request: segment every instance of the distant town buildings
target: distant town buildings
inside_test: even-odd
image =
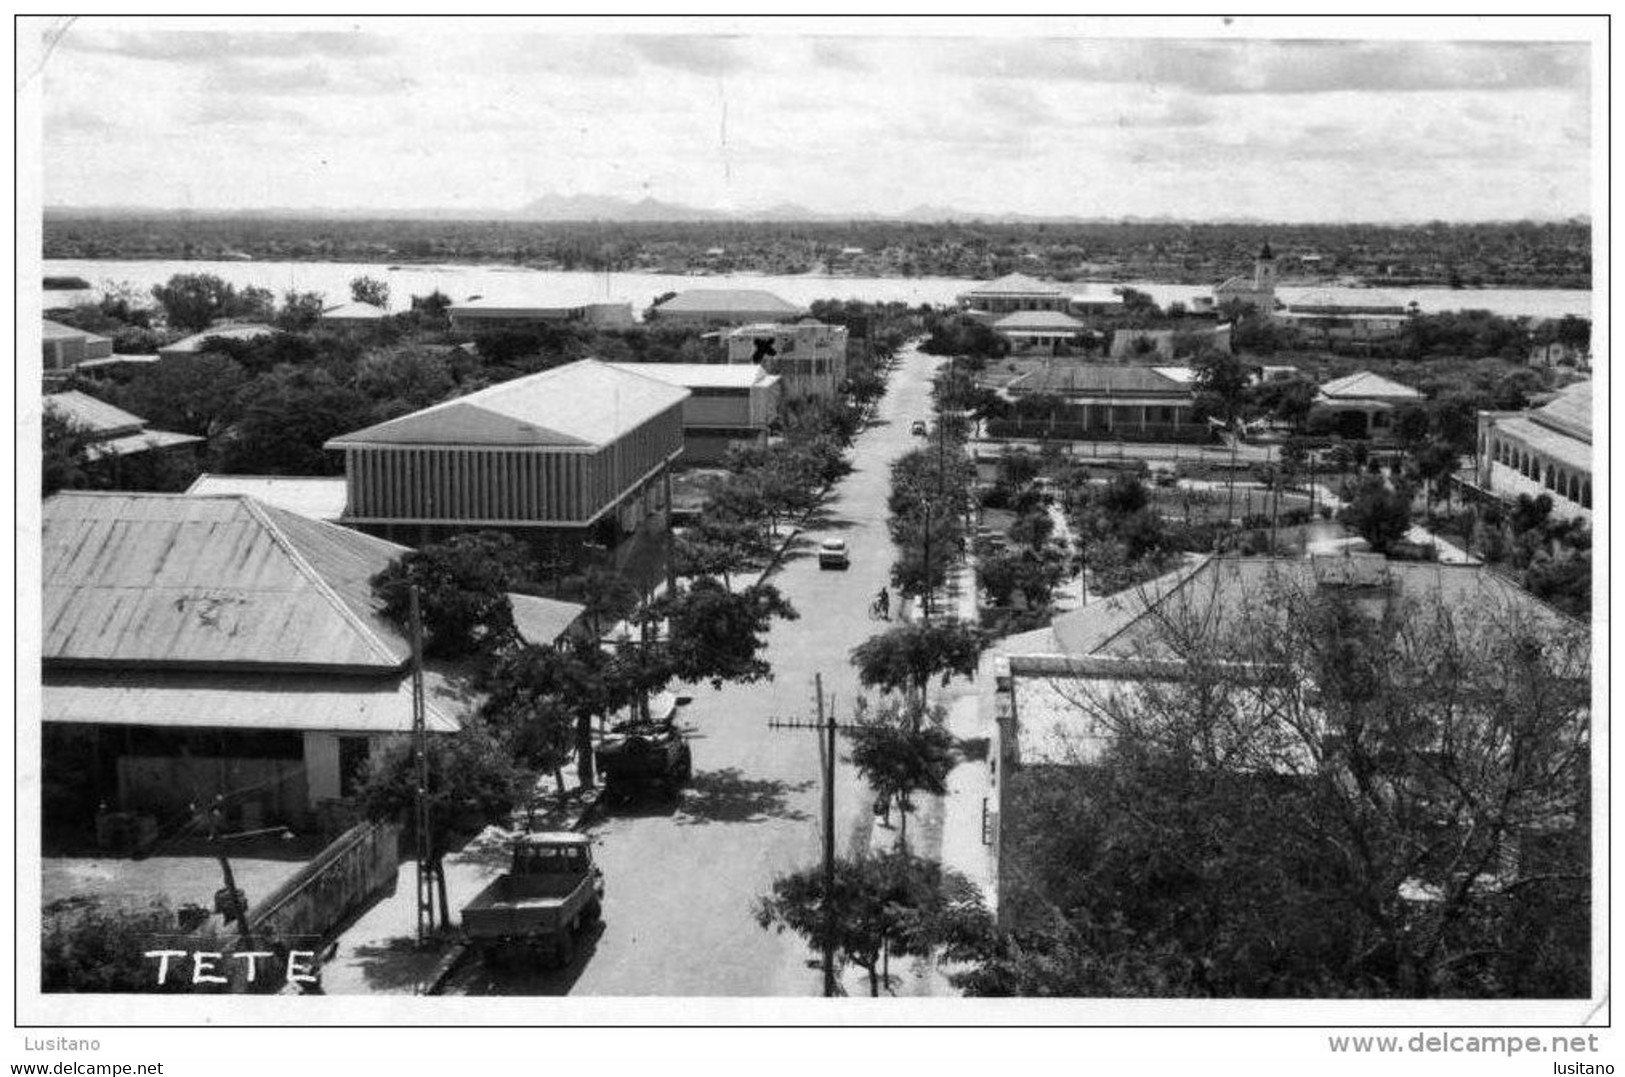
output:
[[[701,328],[740,326],[756,323],[776,323],[804,316],[808,311],[766,291],[753,289],[692,289],[681,292],[653,308],[653,314],[661,323]]]
[[[1592,408],[1592,383],[1588,381],[1569,386],[1547,405],[1528,411],[1509,412],[1481,411],[1478,416],[1477,484],[1484,490],[1507,500],[1522,494],[1551,497],[1555,517],[1591,519],[1593,505]]]
[[[687,389],[690,394],[681,407],[684,439],[683,463],[704,464],[719,462],[731,447],[765,443],[770,425],[777,414],[781,395],[781,378],[756,365],[738,364],[616,363],[615,368]]]
[[[722,340],[726,361],[730,364],[758,364],[782,379],[782,391],[785,400],[808,397],[834,399],[847,377],[848,332],[846,328],[812,321],[791,323],[767,323],[746,325],[724,334]]]
[[[328,441],[326,448],[344,452],[348,499],[344,524],[415,546],[474,529],[502,529],[532,544],[548,563],[577,563],[591,546],[613,551],[669,505],[668,469],[683,451],[682,406],[691,394],[683,388],[590,358],[500,384]]]
[[[482,297],[451,305],[447,310],[452,328],[470,331],[485,329],[510,329],[575,323],[596,328],[624,328],[635,324],[630,302],[600,302],[577,304],[529,304]]]
[[[1394,412],[1401,407],[1420,404],[1425,398],[1417,390],[1369,372],[1359,372],[1326,383],[1321,386],[1311,406],[1310,422],[1315,424],[1317,415],[1329,417],[1333,432],[1342,437],[1383,441],[1392,440]]]
[[[1122,312],[1124,304],[1121,294],[1088,290],[1077,292],[1019,273],[1012,273],[962,292],[957,299],[964,313],[988,326],[1010,343],[1014,355],[1065,355],[1085,342],[1091,331],[1087,320]]]
[[[1367,350],[1376,346],[1389,344],[1399,339],[1411,315],[1406,307],[1378,293],[1363,294],[1357,299],[1344,297],[1328,292],[1316,292],[1289,304],[1286,311],[1275,315],[1278,322],[1301,333],[1309,344],[1340,350]]]
[[[1250,307],[1265,318],[1273,317],[1276,305],[1276,287],[1277,281],[1275,255],[1266,241],[1255,259],[1253,273],[1250,277],[1238,275],[1227,279],[1214,287],[1211,299],[1200,297],[1193,302],[1194,309],[1200,312],[1220,312],[1227,304],[1237,303]]]

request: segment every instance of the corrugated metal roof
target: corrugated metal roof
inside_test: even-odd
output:
[[[1414,389],[1370,372],[1361,371],[1326,383],[1320,387],[1320,394],[1331,399],[1394,399],[1421,400],[1423,395]]]
[[[97,435],[108,436],[127,431],[138,430],[145,426],[146,420],[79,391],[68,391],[44,396],[44,406],[71,422]]]
[[[159,349],[159,355],[196,353],[205,350],[205,344],[211,337],[244,342],[275,334],[280,331],[271,326],[257,323],[246,323],[235,325],[223,325],[205,330]]]
[[[1534,412],[1534,419],[1541,424],[1550,426],[1589,443],[1593,432],[1592,382],[1586,381],[1565,388],[1559,393],[1558,397]]]
[[[44,502],[42,535],[44,611],[42,654],[47,662],[106,662],[122,664],[206,664],[395,671],[409,658],[409,645],[401,633],[381,617],[369,580],[406,549],[338,526],[307,519],[242,497],[63,492]]]
[[[551,645],[572,628],[585,612],[585,606],[579,604],[523,594],[509,593],[515,626],[523,639],[532,644]]]
[[[99,441],[87,448],[90,458],[121,457],[149,451],[165,449],[183,445],[203,443],[205,439],[197,436],[164,431],[147,428],[135,433]]]
[[[42,319],[43,339],[47,341],[68,340],[82,340],[88,342],[103,342],[110,343],[112,339],[69,326],[47,319]]]
[[[1191,389],[1149,367],[1073,363],[1052,365],[1044,369],[1031,372],[1010,382],[1007,388],[1010,392],[1049,393],[1084,397],[1153,396],[1164,393],[1169,398],[1156,402],[1163,404],[1191,399]]]
[[[347,480],[342,477],[304,477],[280,476],[227,475],[205,473],[200,475],[185,493],[192,496],[209,496],[233,494],[251,496],[265,504],[316,520],[335,521],[342,517],[347,503]]]
[[[770,375],[758,364],[609,363],[614,368],[687,388],[703,387],[744,388],[770,384],[779,378],[775,375]]]
[[[422,445],[481,445],[515,447],[601,447],[610,443],[687,398],[687,390],[592,359],[583,360],[513,380],[330,440],[325,448],[340,449],[353,446]]]
[[[43,719],[49,722],[206,729],[407,733],[412,729],[411,679],[400,675],[378,678],[312,674],[218,673],[74,669],[46,670],[43,680]],[[425,711],[430,731],[455,732],[463,709],[448,696],[438,702],[428,690]]]
[[[1058,296],[1064,294],[1062,288],[1053,283],[1039,280],[1020,273],[1012,273],[985,283],[981,283],[964,293],[965,296],[996,296],[1029,295]]]
[[[1499,434],[1517,439],[1530,449],[1554,460],[1590,474],[1593,467],[1592,447],[1589,442],[1537,422],[1532,415],[1497,418],[1493,426]]]
[[[362,320],[373,321],[385,319],[389,314],[384,308],[364,302],[356,301],[343,304],[324,310],[320,317],[325,320]]]
[[[753,289],[691,289],[682,292],[655,308],[659,313],[720,314],[733,315],[742,314],[780,313],[790,315],[800,313],[803,309],[765,290]]]
[[[1018,311],[1001,318],[993,324],[996,331],[1024,330],[1057,330],[1071,332],[1076,332],[1086,328],[1084,323],[1066,313],[1055,311]]]

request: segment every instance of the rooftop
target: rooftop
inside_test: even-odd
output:
[[[322,319],[343,320],[380,320],[388,317],[388,312],[380,306],[357,301],[343,304],[324,310],[321,315]]]
[[[1191,397],[1191,388],[1148,367],[1077,363],[1057,363],[1014,379],[1007,386],[1008,391],[1022,393],[1048,393],[1077,396],[1164,396],[1185,400]]]
[[[744,314],[781,313],[787,317],[803,313],[802,309],[767,291],[754,289],[690,289],[680,293],[654,308],[661,313],[722,314]]]
[[[316,520],[335,521],[342,517],[347,503],[347,480],[343,477],[232,475],[202,473],[184,493],[191,496],[243,495],[253,497],[264,504]]]
[[[1073,332],[1079,332],[1086,328],[1085,323],[1063,312],[1053,311],[1019,311],[1006,315],[995,322],[993,328],[997,331],[1036,331],[1043,330]]]
[[[769,374],[760,365],[737,363],[732,364],[654,363],[609,363],[611,367],[682,387],[746,388],[769,385],[779,380],[778,376]]]
[[[82,392],[74,390],[44,396],[43,406],[98,438],[109,438],[139,431],[146,426],[146,420]]]
[[[47,319],[42,319],[43,325],[43,337],[44,341],[69,340],[111,341],[105,337],[69,326]]]
[[[593,359],[586,359],[516,379],[330,440],[327,449],[380,445],[482,445],[504,447],[568,447],[595,448],[605,446],[682,401],[689,395],[685,389]]]
[[[1053,282],[1042,281],[1020,273],[1011,273],[991,281],[978,284],[963,294],[967,296],[1042,296],[1051,297],[1065,295],[1064,290]]]
[[[1560,391],[1556,399],[1535,410],[1531,417],[1535,422],[1590,444],[1593,427],[1592,385],[1589,380],[1569,386]]]
[[[216,326],[160,348],[160,354],[205,352],[207,341],[217,338],[231,341],[248,342],[279,333],[277,329],[268,325],[256,323]]]
[[[44,501],[42,534],[43,658],[48,663],[159,667],[262,667],[377,672],[398,670],[410,656],[409,642],[381,613],[369,580],[407,550],[388,542],[271,507],[247,497],[133,493],[62,492]]]
[[[551,645],[572,628],[585,613],[586,607],[580,604],[536,596],[513,593],[510,597],[515,627],[526,642],[539,645]]]
[[[1397,400],[1421,400],[1424,396],[1415,389],[1369,372],[1361,371],[1323,384],[1319,390],[1321,396],[1335,400],[1368,399]]]

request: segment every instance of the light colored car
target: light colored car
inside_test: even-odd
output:
[[[925,436],[928,432],[927,424],[923,421],[916,420],[911,426],[911,434],[918,436]]]
[[[837,539],[826,539],[820,545],[818,553],[818,562],[821,569],[835,568],[844,569],[849,567],[849,554],[846,541]]]

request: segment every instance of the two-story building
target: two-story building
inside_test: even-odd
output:
[[[792,323],[767,323],[746,325],[724,334],[722,340],[726,361],[730,364],[755,364],[781,379],[783,399],[788,400],[809,397],[832,399],[838,394],[847,377],[848,329],[808,320]]]
[[[411,545],[440,541],[455,533],[484,529],[503,530],[531,544],[547,563],[579,562],[591,548],[608,549],[620,558],[624,541],[649,524],[662,525],[669,500],[668,470],[683,451],[682,407],[690,394],[685,388],[592,359],[586,359],[507,382],[330,440],[325,447],[345,453],[346,506],[343,524]]]
[[[1353,298],[1328,292],[1315,292],[1288,304],[1286,311],[1277,315],[1278,323],[1302,333],[1309,343],[1337,350],[1366,351],[1399,341],[1411,316],[1405,306],[1379,293],[1369,293]]]
[[[781,399],[781,377],[767,373],[761,366],[745,364],[616,363],[613,367],[686,389],[690,395],[683,403],[684,465],[719,462],[731,447],[765,443]]]
[[[1020,407],[1023,398],[1056,397],[1061,403],[1052,420],[1066,425],[1084,437],[1152,439],[1162,437],[1185,441],[1207,436],[1207,426],[1195,417],[1195,393],[1191,384],[1148,367],[1056,361],[1011,380],[1003,392]]]

